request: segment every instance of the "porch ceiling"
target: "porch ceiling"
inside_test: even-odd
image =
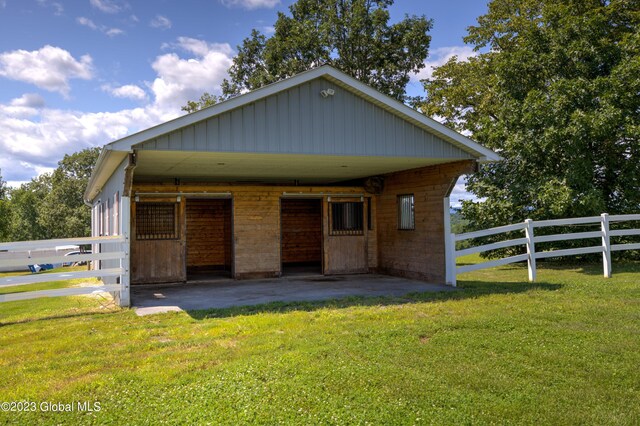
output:
[[[330,183],[438,164],[447,161],[442,159],[391,157],[337,156],[282,154],[234,153],[195,152],[175,151],[139,151],[135,173],[136,177],[155,178],[179,178],[223,181],[262,180],[297,180],[304,182]]]

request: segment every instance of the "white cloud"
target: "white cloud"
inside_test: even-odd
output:
[[[271,35],[275,33],[275,27],[273,26],[264,26],[262,29],[265,35]]]
[[[88,147],[100,146],[138,130],[166,121],[167,117],[159,114],[155,108],[141,108],[129,109],[111,113],[102,112],[92,113],[44,108],[39,110],[36,117],[28,117],[17,115],[5,105],[0,104],[0,126],[3,130],[3,136],[0,140],[0,168],[5,179],[13,181],[25,181],[38,174],[38,170],[55,167],[64,154],[75,152]]]
[[[78,17],[76,20],[79,24],[87,27],[93,30],[98,30],[98,26],[90,19],[85,17]]]
[[[443,65],[456,55],[458,61],[465,61],[472,57],[476,56],[478,53],[468,46],[451,46],[447,47],[443,47],[430,50],[428,60],[424,62],[426,66],[419,72],[411,77],[412,82],[418,82],[424,79],[431,79],[433,72],[433,68]]]
[[[160,15],[156,15],[156,17],[151,20],[149,25],[154,28],[156,28],[164,30],[169,29],[172,27],[172,23],[167,17]]]
[[[6,0],[0,0],[0,8],[5,8],[6,6]]]
[[[10,101],[9,105],[4,105],[0,104],[0,115],[4,115],[8,117],[19,118],[25,118],[37,116],[39,112],[45,105],[44,99],[39,94],[25,94],[19,98],[16,98]]]
[[[458,180],[455,186],[450,195],[450,207],[455,208],[460,208],[462,204],[461,201],[464,200],[482,201],[473,194],[467,191],[466,186],[466,175],[462,175]]]
[[[112,0],[90,0],[90,4],[95,8],[105,13],[113,14],[117,13],[126,8],[128,8],[128,4],[119,2]]]
[[[49,7],[53,8],[54,12],[54,15],[59,16],[63,14],[64,10],[64,8],[62,4],[56,1],[44,0],[37,0],[38,4],[42,7]]]
[[[49,91],[56,91],[67,97],[70,90],[69,79],[76,78],[88,80],[93,77],[92,57],[88,55],[82,55],[78,61],[67,51],[58,47],[47,45],[36,51],[17,50],[0,54],[0,76],[10,79],[32,84]]]
[[[45,106],[45,102],[42,96],[33,93],[23,94],[20,98],[13,99],[10,104],[13,106],[19,106],[37,108],[41,108]]]
[[[221,81],[225,77],[234,52],[228,44],[215,44],[201,40],[182,37],[174,44],[162,46],[179,51],[157,56],[152,66],[158,76],[148,84],[153,96],[151,100],[142,88],[133,84],[117,86],[102,86],[103,90],[114,96],[132,98],[144,103],[141,107],[113,112],[83,112],[48,108],[40,95],[26,94],[5,104],[0,103],[0,128],[2,132],[0,139],[0,167],[4,179],[14,185],[27,181],[37,174],[54,168],[65,153],[72,153],[88,147],[101,146],[132,133],[172,119],[182,114],[180,108],[187,100],[196,99],[205,91],[219,95]],[[66,80],[62,79],[62,86],[54,86],[50,82],[49,87],[66,87]]]
[[[195,56],[191,58],[181,58],[175,52],[158,56],[152,66],[159,76],[149,85],[154,93],[156,105],[164,109],[174,109],[186,104],[186,101],[196,99],[205,91],[212,93],[219,92],[221,82],[227,75],[227,70],[231,65],[233,54],[232,48],[227,44],[208,43],[202,40],[185,37],[180,37],[177,43],[162,46],[165,48],[170,47],[179,48]]]
[[[149,99],[145,91],[137,85],[130,84],[117,87],[113,87],[110,85],[102,85],[102,90],[110,94],[115,97],[122,98],[127,98],[140,101],[143,101]]]
[[[84,17],[78,17],[76,20],[79,25],[85,26],[95,31],[99,31],[105,34],[110,37],[113,37],[119,35],[124,34],[124,31],[118,28],[110,28],[103,25],[98,25],[88,18]]]
[[[112,37],[119,35],[124,34],[124,32],[122,29],[116,28],[109,28],[104,31],[104,32],[107,36]]]
[[[239,7],[244,8],[250,10],[261,8],[273,8],[279,4],[280,4],[280,0],[221,0],[221,3],[227,7]]]

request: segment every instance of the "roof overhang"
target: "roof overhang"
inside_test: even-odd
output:
[[[442,159],[370,156],[341,156],[289,154],[247,153],[227,153],[180,151],[137,151],[136,177],[143,181],[154,181],[171,180],[178,178],[184,181],[200,181],[271,182],[291,183],[295,181],[301,184],[327,184],[438,164],[447,161]]]
[[[120,164],[127,158],[129,152],[123,151],[113,151],[108,144],[102,150],[96,162],[84,194],[84,198],[85,202],[90,202],[98,195],[109,178]]]
[[[97,162],[85,193],[85,200],[90,201],[98,194],[101,187],[111,175],[117,166],[137,145],[185,127],[224,113],[318,78],[325,78],[339,86],[354,93],[394,114],[458,147],[471,155],[479,162],[492,162],[502,160],[498,154],[457,132],[407,106],[400,102],[329,66],[322,66],[230,99],[212,106],[158,125],[115,141],[105,146]],[[180,153],[172,152],[173,157]]]

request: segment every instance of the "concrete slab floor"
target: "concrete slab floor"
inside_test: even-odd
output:
[[[421,281],[375,274],[324,276],[319,275],[302,277],[298,276],[272,279],[244,280],[240,281],[229,279],[184,284],[132,286],[131,292],[132,304],[138,316],[175,311],[213,309],[264,304],[272,302],[292,302],[317,301],[342,298],[350,296],[401,296],[409,293],[426,292],[455,291],[454,287],[426,283]]]

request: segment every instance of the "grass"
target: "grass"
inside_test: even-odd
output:
[[[0,304],[0,401],[69,402],[78,401],[100,402],[99,413],[0,412],[0,422],[25,424],[98,423],[154,424],[353,423],[397,424],[640,424],[640,263],[614,264],[614,278],[602,279],[601,265],[558,265],[541,263],[536,284],[526,283],[526,269],[517,265],[460,275],[459,282],[464,292],[420,294],[399,298],[355,298],[317,303],[282,304],[138,317],[130,310],[116,310],[108,314],[95,299],[74,297]]]

